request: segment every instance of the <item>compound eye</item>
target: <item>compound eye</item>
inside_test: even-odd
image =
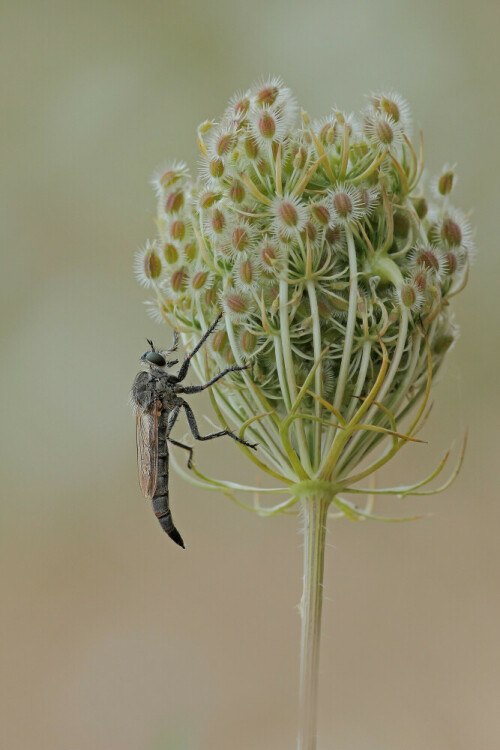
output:
[[[157,366],[162,367],[166,366],[166,361],[164,357],[160,354],[156,352],[149,351],[144,354],[143,357],[146,361]]]

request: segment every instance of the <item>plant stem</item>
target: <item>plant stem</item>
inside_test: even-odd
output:
[[[316,750],[316,730],[319,654],[322,605],[323,595],[323,578],[327,513],[331,499],[319,496],[311,496],[302,500],[305,520],[304,531],[304,566],[303,593],[300,608],[302,620],[301,643],[299,717],[298,750]]]

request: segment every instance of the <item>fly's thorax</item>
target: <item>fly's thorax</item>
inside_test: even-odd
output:
[[[137,375],[132,386],[131,395],[131,401],[134,407],[144,410],[149,411],[157,396],[155,385],[155,381],[151,377],[149,373],[143,370],[137,374]]]
[[[181,406],[183,402],[181,398],[176,395],[173,385],[169,384],[162,393],[162,406],[164,411],[169,411],[173,410],[177,406]]]

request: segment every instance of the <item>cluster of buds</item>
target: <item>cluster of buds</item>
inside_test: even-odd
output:
[[[241,435],[248,430],[259,443],[257,465],[290,487],[313,480],[328,483],[342,514],[362,512],[339,497],[370,472],[353,474],[353,470],[385,436],[393,442],[385,457],[412,439],[425,409],[431,379],[458,335],[450,310],[450,299],[465,286],[473,249],[472,232],[466,216],[449,203],[456,180],[454,169],[447,166],[433,182],[430,196],[424,196],[421,186],[423,163],[411,140],[409,106],[397,93],[374,93],[359,117],[334,109],[325,117],[314,121],[302,110],[298,126],[298,107],[290,91],[279,78],[270,78],[233,97],[219,122],[204,122],[197,130],[203,166],[193,182],[185,165],[176,162],[156,175],[158,237],[137,254],[136,269],[140,281],[156,293],[150,304],[155,315],[180,331],[187,346],[196,340],[221,311],[225,312],[223,324],[211,339],[205,355],[194,364],[200,379],[230,364],[248,362],[249,369],[223,380],[212,392],[219,418],[238,425]],[[402,434],[398,422],[419,402],[418,419]]]

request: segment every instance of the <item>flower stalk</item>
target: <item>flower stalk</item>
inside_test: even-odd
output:
[[[434,491],[426,488],[447,467],[449,452],[428,477],[408,485],[375,489],[362,485],[409,444],[422,443],[416,436],[427,420],[431,384],[459,333],[451,309],[452,299],[465,287],[474,253],[473,232],[465,215],[451,205],[450,196],[456,182],[454,168],[446,165],[426,196],[421,180],[423,169],[423,140],[418,153],[412,143],[409,107],[403,98],[393,92],[374,93],[360,117],[335,110],[314,121],[303,110],[300,123],[295,124],[298,108],[292,93],[279,78],[271,78],[232,98],[219,122],[204,122],[197,131],[202,163],[198,179],[192,180],[185,164],[175,163],[158,172],[153,182],[158,196],[157,237],[136,255],[136,272],[141,283],[153,292],[148,308],[154,317],[179,332],[189,350],[221,311],[225,317],[203,351],[192,359],[192,368],[201,383],[229,365],[248,363],[248,369],[226,377],[209,390],[219,424],[258,444],[258,453],[238,446],[273,486],[258,487],[204,474],[195,463],[187,471],[172,454],[172,464],[186,480],[204,489],[220,492],[240,506],[264,516],[303,512],[305,536],[300,673],[299,750],[315,750],[317,689],[326,526],[327,518],[382,521],[414,520],[417,516],[382,517],[373,512],[373,498],[384,493],[401,499],[447,490],[460,469],[464,451],[449,479]],[[352,501],[357,495],[368,498],[363,506]]]
[[[302,623],[301,636],[298,750],[316,750],[317,697],[318,689],[321,624],[326,531],[326,525],[330,499],[319,494],[304,498],[302,502],[304,526],[303,591],[300,609]]]

